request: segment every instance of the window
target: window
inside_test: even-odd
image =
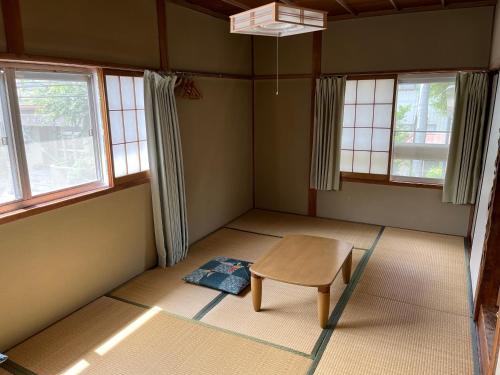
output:
[[[455,100],[455,74],[410,74],[399,76],[395,85],[396,78],[354,79],[346,81],[340,168],[344,176],[398,182],[434,184],[442,184],[445,174]]]
[[[445,174],[455,100],[455,76],[431,75],[410,75],[398,77],[397,107],[393,139],[393,152],[391,172],[391,179],[395,181],[441,183],[444,179]]]
[[[114,173],[114,177],[119,177],[149,170],[144,104],[143,77],[137,77],[118,75],[106,75],[106,91],[111,138]]]
[[[42,203],[50,200],[107,185],[102,142],[102,130],[96,113],[97,101],[94,89],[95,78],[92,72],[53,72],[10,67],[1,70],[0,81],[0,212]]]
[[[387,175],[388,171],[394,91],[394,78],[388,79],[370,79],[348,80],[346,85],[341,152],[341,171],[346,172],[375,174],[380,175]]]

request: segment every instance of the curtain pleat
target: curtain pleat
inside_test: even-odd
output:
[[[313,141],[313,146],[311,162],[310,187],[319,190],[339,190],[340,184],[340,155],[344,98],[345,93],[346,77],[326,77],[316,79],[315,106]]]
[[[458,73],[456,83],[456,99],[446,174],[443,190],[443,201],[458,204],[475,204],[482,164],[487,112],[488,92],[488,73]]]
[[[186,257],[188,249],[188,234],[182,151],[176,103],[174,92],[176,76],[164,76],[147,70],[144,75],[145,109],[152,196],[156,247],[158,254],[158,262],[161,267],[174,265]]]

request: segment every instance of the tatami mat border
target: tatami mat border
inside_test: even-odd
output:
[[[326,347],[340,318],[340,317],[348,302],[365,269],[370,258],[386,227],[382,226],[373,244],[363,256],[354,273],[349,284],[342,294],[337,304],[328,321],[328,327],[324,329],[314,348],[312,353],[313,361],[307,375],[312,375],[315,371]]]
[[[225,292],[221,292],[220,294],[211,301],[196,314],[193,318],[195,320],[200,320],[209,312],[219,303],[229,294]]]
[[[472,286],[470,270],[470,257],[468,249],[467,239],[464,237],[464,252],[465,262],[467,281],[467,285],[469,308],[470,317],[469,318],[470,324],[470,328],[472,344],[473,367],[475,375],[480,375],[481,371],[480,372],[479,354],[478,349],[479,343],[476,323],[474,321],[474,304]]]
[[[36,373],[18,364],[10,359],[7,360],[7,361],[1,364],[0,365],[1,368],[14,375],[37,375]]]
[[[270,234],[252,231],[237,228],[229,227],[224,227],[224,229],[232,230],[237,231],[258,235],[271,237],[276,238],[283,238],[283,236],[274,235]],[[352,248],[355,250],[357,250],[368,251],[369,249],[357,247]]]
[[[305,353],[286,347],[253,337],[215,326],[211,325],[199,320],[197,320],[166,311],[167,310],[162,310],[159,312],[181,320],[187,321],[209,328],[247,339],[269,346],[292,353],[298,355],[311,359],[312,359],[310,354]],[[152,306],[148,306],[111,295],[107,295],[105,296],[122,302],[134,305],[141,308],[148,309],[152,308]],[[215,300],[219,297],[217,297],[213,300]],[[214,302],[214,307],[216,304]],[[207,306],[211,304],[209,303]]]

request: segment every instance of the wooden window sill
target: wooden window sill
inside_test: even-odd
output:
[[[14,221],[63,207],[81,202],[112,193],[131,187],[143,184],[149,182],[149,173],[141,174],[143,173],[127,177],[127,179],[118,183],[111,187],[103,187],[72,195],[66,197],[35,205],[7,212],[7,213],[0,214],[0,224],[2,224]]]

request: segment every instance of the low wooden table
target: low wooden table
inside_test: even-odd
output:
[[[338,273],[342,268],[343,281],[347,284],[350,280],[353,245],[339,240],[305,235],[287,235],[267,253],[251,266],[251,287],[254,311],[260,311],[262,295],[262,279],[267,278],[286,283],[318,288],[318,315],[320,326],[325,329],[328,320],[330,299],[330,287]]]

